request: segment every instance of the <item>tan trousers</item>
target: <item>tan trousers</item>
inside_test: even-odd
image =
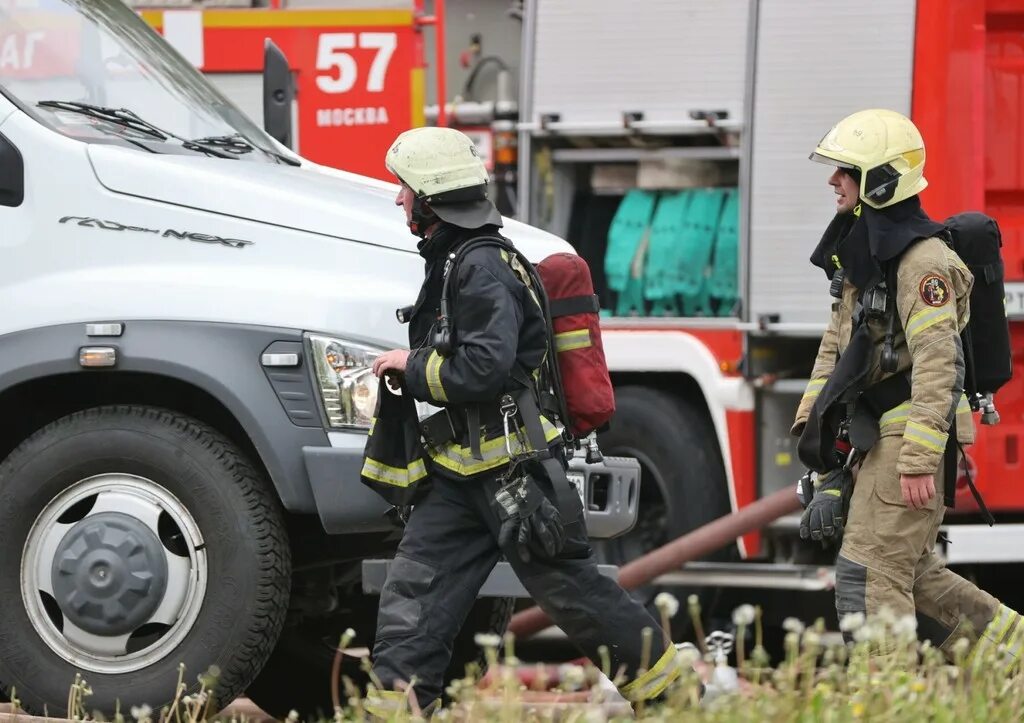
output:
[[[933,549],[944,514],[942,469],[935,476],[936,494],[924,510],[909,508],[903,500],[896,464],[904,438],[897,436],[882,437],[866,456],[857,476],[842,544],[836,564],[836,605],[840,620],[849,613],[877,614],[886,605],[899,617],[919,612],[941,627],[945,638],[942,647],[948,653],[953,641],[968,634],[973,643],[983,632],[987,637],[990,623],[1003,642],[1024,643],[1024,625],[1016,625],[1020,617],[1013,612],[1012,627],[996,617],[1003,608],[997,599],[948,569]]]

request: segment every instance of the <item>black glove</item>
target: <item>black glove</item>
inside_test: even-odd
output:
[[[534,554],[542,558],[554,558],[561,550],[565,541],[565,532],[558,510],[549,501],[538,486],[529,477],[521,476],[500,488],[495,496],[496,505],[501,523],[498,539],[499,547],[506,552],[513,548],[524,562],[529,562]]]
[[[852,485],[852,475],[848,469],[837,469],[819,477],[813,497],[802,514],[800,525],[800,535],[801,539],[828,540],[841,537],[844,530],[846,498]]]

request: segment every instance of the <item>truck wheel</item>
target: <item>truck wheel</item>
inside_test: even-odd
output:
[[[598,556],[605,562],[621,565],[650,551],[731,511],[726,478],[714,429],[704,410],[688,400],[639,386],[625,386],[616,390],[616,411],[609,430],[598,438],[605,455],[635,457],[641,463],[641,482],[638,519],[633,531],[612,540],[592,542]],[[648,585],[633,592],[635,598],[650,606],[660,587]],[[684,607],[672,626],[680,634],[688,630],[690,624]],[[680,596],[695,593],[707,596],[709,589],[676,589],[672,591]],[[711,555],[707,559],[733,559],[734,547]]]
[[[227,704],[245,688],[272,650],[287,611],[290,582],[290,555],[278,502],[268,482],[227,439],[208,426],[169,411],[137,406],[109,406],[80,411],[51,423],[21,444],[0,466],[0,601],[0,685],[8,694],[12,687],[28,713],[68,716],[69,688],[79,673],[93,692],[81,702],[85,710],[112,718],[119,704],[122,715],[135,705],[149,705],[155,712],[173,700],[181,664],[188,689],[197,689],[197,676],[215,670],[217,708]]]
[[[372,639],[376,624],[378,596],[360,596],[341,616],[286,624],[279,641],[266,665],[247,690],[247,694],[262,710],[278,720],[284,720],[291,710],[296,710],[304,720],[324,720],[333,717],[331,690],[332,667],[341,635],[346,628],[351,628],[358,634],[351,644],[352,648],[365,647],[372,651]],[[499,598],[481,598],[475,604],[454,644],[451,662],[446,673],[446,682],[463,676],[467,665],[475,662],[484,670],[487,666],[481,649],[474,641],[475,635],[481,632],[503,634],[511,617],[514,600]],[[341,676],[348,678],[363,691],[368,680],[360,659],[346,655],[342,660]],[[344,705],[348,697],[343,682],[339,681],[339,693]]]

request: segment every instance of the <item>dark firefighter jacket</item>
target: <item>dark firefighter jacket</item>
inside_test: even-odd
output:
[[[503,251],[493,246],[471,249],[456,268],[449,304],[454,340],[452,355],[444,358],[433,348],[447,257],[468,239],[484,236],[499,236],[496,225],[468,231],[445,223],[418,247],[425,260],[425,280],[410,316],[409,339],[411,352],[405,374],[405,386],[414,398],[448,410],[456,438],[427,450],[438,472],[459,479],[497,470],[509,461],[499,405],[501,396],[516,385],[511,376],[515,365],[529,375],[542,364],[546,350],[546,325],[540,308]],[[558,438],[558,431],[547,419],[540,420],[548,443]],[[471,406],[478,408],[480,427],[470,430]],[[469,436],[477,434],[481,459],[474,458]],[[521,451],[514,443],[513,452]]]

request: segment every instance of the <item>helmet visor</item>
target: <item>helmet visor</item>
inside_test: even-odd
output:
[[[826,156],[815,151],[809,155],[809,159],[815,162],[850,170],[860,170],[857,166]]]
[[[501,216],[492,202],[486,199],[481,200],[451,203],[434,203],[429,206],[436,216],[449,223],[467,229],[474,229],[491,224],[501,227],[503,225]]]

